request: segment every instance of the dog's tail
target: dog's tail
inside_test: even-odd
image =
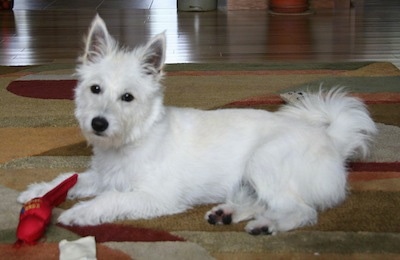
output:
[[[334,88],[327,92],[321,90],[317,93],[310,94],[306,93],[297,101],[284,107],[282,111],[286,115],[306,120],[311,124],[320,127],[324,127],[327,133],[344,158],[348,158],[356,153],[361,153],[362,156],[367,156],[369,149],[369,145],[372,138],[377,132],[376,126],[370,116],[365,104],[357,98],[349,96],[342,88]]]

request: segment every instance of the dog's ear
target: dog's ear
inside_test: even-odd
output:
[[[164,32],[157,35],[147,43],[145,47],[144,52],[142,59],[142,63],[145,73],[150,75],[151,74],[156,75],[161,74],[165,59],[166,39],[165,32]]]
[[[115,41],[108,32],[107,28],[105,23],[99,15],[96,15],[92,22],[91,26],[90,26],[88,35],[85,41],[85,50],[84,54],[81,58],[83,63],[90,62],[95,62],[99,58],[103,57],[105,55],[115,47]]]

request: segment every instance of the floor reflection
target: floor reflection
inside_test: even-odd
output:
[[[266,10],[194,12],[179,12],[174,8],[146,9],[101,8],[97,9],[83,8],[84,9],[32,10],[17,10],[1,13],[0,65],[26,65],[39,64],[61,60],[74,62],[82,47],[82,39],[96,13],[100,14],[106,22],[111,34],[120,41],[122,45],[133,46],[143,43],[155,35],[165,31],[167,38],[167,63],[211,62],[288,61],[298,60],[317,61],[362,60],[385,60],[399,63],[400,49],[397,39],[400,32],[396,9],[372,12],[361,8],[337,12],[331,10],[317,11],[309,15],[297,16],[280,16],[272,15]]]

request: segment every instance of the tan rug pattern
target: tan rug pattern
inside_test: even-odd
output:
[[[167,66],[168,76],[165,80],[166,90],[165,103],[169,105],[193,107],[204,109],[236,107],[250,107],[274,110],[282,103],[278,93],[300,89],[314,89],[322,85],[327,88],[342,84],[366,101],[372,114],[380,129],[380,133],[368,159],[351,165],[350,184],[351,189],[347,200],[337,208],[321,213],[318,225],[275,236],[250,236],[243,231],[244,224],[225,226],[210,226],[202,217],[211,205],[196,207],[185,213],[150,220],[124,221],[112,224],[116,227],[127,224],[137,236],[149,232],[156,235],[159,230],[181,238],[185,241],[156,241],[151,242],[131,241],[112,241],[98,243],[98,259],[157,259],[161,256],[165,259],[255,259],[278,258],[307,259],[317,256],[324,259],[397,259],[400,255],[400,209],[400,107],[400,71],[390,63],[366,63],[293,64],[180,64]],[[8,91],[7,86],[16,81],[31,82],[41,80],[72,80],[73,64],[51,64],[34,67],[0,67],[0,193],[2,199],[0,203],[0,259],[19,259],[27,257],[34,259],[56,259],[58,255],[57,242],[63,239],[75,239],[80,236],[53,223],[49,227],[43,240],[36,246],[16,250],[11,246],[14,241],[20,206],[15,202],[18,192],[24,190],[27,185],[33,182],[50,180],[62,172],[81,171],[87,167],[91,152],[85,143],[73,115],[74,103],[68,99],[49,99],[25,97]],[[62,210],[70,207],[74,202],[68,201],[54,211],[54,220]]]

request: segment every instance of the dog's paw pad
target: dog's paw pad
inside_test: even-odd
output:
[[[213,225],[220,224],[228,225],[232,223],[232,213],[225,212],[223,209],[219,209],[214,211],[213,210],[208,213],[207,215],[207,219],[208,223]]]
[[[256,219],[249,222],[248,223],[245,228],[246,232],[252,235],[275,235],[277,232],[276,227],[273,222],[268,219],[264,218],[258,218],[260,219]]]
[[[254,228],[250,230],[248,230],[248,233],[252,235],[271,235],[273,234],[272,230],[271,232],[268,226],[264,226],[262,227]]]

